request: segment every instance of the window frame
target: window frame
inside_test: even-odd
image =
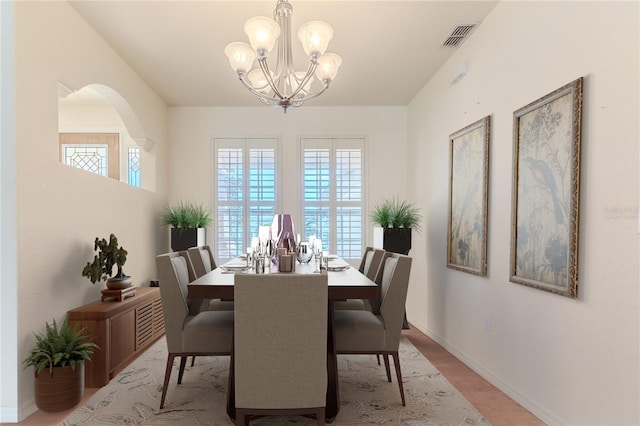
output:
[[[122,135],[118,132],[85,132],[59,132],[58,137],[58,142],[59,162],[65,165],[83,170],[96,175],[116,180],[120,180],[121,174],[120,166],[121,162],[121,147]],[[84,147],[89,148],[102,147],[106,148],[107,155],[105,157],[105,163],[106,175],[100,173],[96,173],[73,165],[66,162],[65,151],[66,147]]]
[[[142,187],[142,155],[143,149],[139,145],[135,144],[127,144],[125,147],[125,160],[123,161],[125,170],[124,172],[126,176],[125,180],[130,186],[137,187]],[[137,172],[132,170],[131,157],[131,150],[136,149],[139,163]],[[131,182],[132,173],[136,176],[137,182]]]
[[[87,171],[90,173],[125,183],[135,188],[143,188],[144,158],[145,149],[141,146],[127,133],[123,132],[121,128],[103,127],[60,127],[58,134],[58,161],[62,164],[72,167],[76,167],[66,163],[63,157],[64,153],[64,146],[69,145],[81,146],[84,145],[90,146],[106,144],[108,146],[107,175],[103,175]],[[130,147],[135,147],[139,148],[140,158],[140,185],[136,186],[129,183],[129,162],[128,151]],[[101,140],[106,135],[117,135],[117,141],[111,141],[105,142],[101,141],[96,143],[95,140]]]
[[[299,216],[302,221],[302,229],[305,233],[305,207],[309,205],[329,207],[329,221],[330,243],[329,247],[324,244],[323,250],[333,253],[337,253],[337,207],[357,206],[361,208],[361,238],[360,257],[346,258],[344,260],[360,260],[362,254],[366,245],[367,237],[366,231],[367,227],[367,210],[368,189],[366,184],[367,180],[367,139],[363,136],[304,136],[299,139],[300,157],[299,177],[300,181],[300,207]],[[328,201],[309,202],[305,200],[305,150],[314,148],[329,149],[329,174],[330,178],[329,187],[330,196]],[[336,153],[338,149],[361,149],[361,201],[337,201],[337,195],[336,169],[337,157]],[[309,235],[302,234],[302,239],[308,239]]]
[[[276,213],[282,209],[282,180],[281,139],[276,136],[214,136],[212,142],[212,153],[211,162],[213,166],[210,181],[213,187],[212,194],[212,203],[214,215],[217,218],[220,205],[238,205],[243,207],[243,219],[244,245],[249,246],[252,238],[258,232],[250,230],[250,220],[249,209],[251,205],[270,205],[271,202],[260,201],[251,203],[248,196],[249,192],[249,154],[251,149],[260,148],[273,148],[275,165],[275,194],[274,209]],[[218,188],[218,150],[222,148],[241,148],[243,152],[243,200],[233,202],[220,202]],[[217,225],[214,225],[214,231],[209,239],[213,249],[214,257],[221,263],[230,260],[225,257],[220,257],[218,250],[218,242]]]

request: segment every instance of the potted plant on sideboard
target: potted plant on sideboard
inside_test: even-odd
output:
[[[130,287],[132,282],[131,277],[124,274],[123,267],[127,258],[127,252],[121,245],[119,248],[117,238],[114,234],[110,234],[109,241],[103,238],[96,238],[94,244],[94,251],[98,252],[94,257],[93,262],[88,262],[83,269],[82,275],[90,279],[93,284],[102,279],[106,281],[107,288],[113,290],[118,289],[122,289]],[[112,277],[114,266],[117,266],[116,275]]]
[[[163,220],[166,225],[171,226],[171,249],[174,251],[181,251],[193,247],[201,246],[205,245],[206,237],[205,228],[211,225],[212,221],[210,209],[196,203],[182,201],[173,206],[167,206],[163,216]]]
[[[378,227],[374,227],[373,246],[388,251],[407,255],[411,248],[411,236],[412,230],[420,231],[421,227],[420,222],[422,218],[418,208],[413,204],[406,201],[399,201],[394,198],[384,200],[374,207],[370,214],[372,221]]]
[[[36,346],[32,349],[30,354],[23,362],[25,368],[33,365],[35,372],[35,401],[38,408],[46,412],[58,412],[74,407],[81,401],[84,391],[84,362],[89,360],[95,349],[99,349],[97,345],[87,340],[83,333],[84,329],[76,327],[70,328],[67,316],[59,328],[54,318],[52,324],[46,323],[44,334],[34,333],[36,340]]]

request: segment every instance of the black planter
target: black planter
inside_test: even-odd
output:
[[[186,250],[189,248],[204,245],[204,228],[171,228],[171,248],[174,252]]]
[[[384,228],[383,233],[383,249],[387,251],[401,254],[408,255],[411,248],[411,234],[412,236],[411,228]]]

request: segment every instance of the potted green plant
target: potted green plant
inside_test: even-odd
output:
[[[58,412],[74,407],[81,401],[84,391],[84,362],[89,360],[95,349],[99,349],[97,345],[87,340],[83,333],[84,329],[69,326],[67,316],[59,328],[54,318],[52,324],[46,323],[44,334],[34,333],[36,340],[36,346],[32,349],[30,354],[23,362],[25,368],[33,365],[35,372],[35,402],[40,410],[48,412]]]
[[[373,223],[378,226],[374,230],[374,246],[382,248],[388,251],[404,254],[408,254],[411,248],[411,238],[412,230],[420,231],[421,227],[420,223],[422,218],[418,208],[412,203],[405,201],[401,201],[395,199],[384,199],[372,209],[370,216]]]
[[[174,251],[181,251],[193,247],[205,245],[205,239],[206,237],[205,228],[211,225],[212,221],[210,209],[193,202],[182,202],[182,201],[172,206],[167,206],[163,215],[163,220],[166,225],[171,226],[171,249]]]
[[[94,257],[93,262],[88,262],[83,269],[82,275],[90,279],[94,284],[98,281],[105,280],[107,288],[112,289],[121,289],[131,286],[131,277],[124,274],[123,267],[127,258],[127,252],[121,245],[119,248],[117,238],[114,234],[110,234],[109,241],[103,238],[96,238],[94,244],[94,251],[98,252]],[[117,268],[115,276],[113,276],[113,271],[115,265]]]

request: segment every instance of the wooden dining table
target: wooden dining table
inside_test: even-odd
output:
[[[346,263],[341,259],[329,260],[329,270],[320,272],[327,274],[329,307],[328,311],[327,362],[327,392],[325,413],[326,421],[330,422],[334,420],[340,409],[337,360],[334,343],[333,324],[333,301],[349,299],[362,299],[377,300],[379,296],[379,287],[356,268],[350,267],[344,270],[331,270]],[[240,259],[235,259],[217,268],[188,284],[188,299],[213,299],[234,300],[234,273],[256,273],[251,269],[245,270],[237,269],[241,263]],[[227,413],[231,418],[235,418],[235,404],[233,371],[233,356],[229,376],[229,385],[227,399]],[[316,266],[313,261],[307,264],[297,263],[295,273],[317,273]],[[276,265],[271,264],[271,269],[268,273],[279,273]]]

